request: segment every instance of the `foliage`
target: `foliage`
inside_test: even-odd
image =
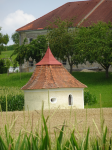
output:
[[[7,110],[10,111],[23,110],[24,102],[24,95],[22,90],[19,89],[21,88],[13,87],[6,87],[2,86],[4,87],[0,87],[0,102],[2,110],[2,111],[6,111],[6,107],[7,105]]]
[[[40,61],[42,57],[45,52],[46,48],[46,37],[43,35],[39,35],[37,38],[32,40],[30,44],[26,44],[27,40],[26,42],[26,38],[24,41],[22,45],[21,46],[17,46],[14,51],[12,55],[10,56],[16,55],[16,58],[15,58],[18,63],[21,64],[24,62],[24,59],[29,60],[30,56],[34,61],[35,58],[36,62]]]
[[[5,60],[4,59],[0,59],[0,67],[5,67]]]
[[[108,131],[109,131],[107,127],[105,127],[103,121],[101,124],[102,127],[101,132],[100,134],[90,138],[90,128],[88,128],[83,136],[78,133],[79,136],[76,136],[75,127],[72,128],[74,129],[69,128],[70,132],[67,134],[65,130],[64,130],[66,126],[65,123],[62,126],[60,130],[59,128],[59,133],[58,135],[54,130],[55,138],[52,138],[50,131],[49,132],[47,124],[50,119],[49,115],[46,120],[45,118],[42,111],[41,119],[41,123],[40,130],[36,128],[34,134],[32,131],[30,132],[25,129],[24,129],[23,133],[22,131],[19,132],[19,136],[16,138],[15,139],[13,134],[11,134],[17,118],[12,122],[11,127],[9,127],[9,124],[6,124],[4,128],[4,130],[0,130],[0,149],[5,150],[9,149],[10,150],[25,150],[23,149],[32,150],[50,150],[54,149],[59,150],[89,150],[110,150],[112,146],[112,137],[110,136],[108,136]],[[96,123],[95,126],[97,129]]]
[[[11,62],[8,58],[6,61],[6,67],[9,69]]]
[[[84,62],[84,58],[79,48],[78,47],[78,46],[76,48],[76,44],[78,45],[79,41],[77,41],[78,31],[78,30],[73,28],[74,23],[74,19],[66,20],[61,20],[59,17],[58,19],[54,19],[56,20],[52,23],[50,24],[52,25],[47,28],[49,29],[49,27],[51,28],[50,29],[48,33],[48,39],[50,43],[50,47],[55,57],[60,58],[62,60],[68,60],[68,62],[70,66],[70,72],[72,72],[72,68],[73,64],[78,65],[79,63],[83,63]]]
[[[15,59],[13,62],[13,68],[15,69],[17,66],[17,61]]]
[[[9,76],[9,70],[11,62],[8,58],[6,61],[7,73]]]
[[[12,94],[12,96],[21,95],[23,95],[23,91],[18,87],[12,87],[14,86],[10,87],[12,86],[9,87],[3,86],[1,87],[0,88],[0,96],[3,96],[4,98],[4,96]],[[7,78],[8,78],[8,77],[7,76]]]
[[[106,73],[106,77],[108,78],[108,70],[111,64],[112,60],[112,32],[111,27],[112,29],[112,24],[110,21],[108,24],[103,22],[98,22],[97,24],[93,24],[93,25],[87,28],[83,27],[79,30],[79,34],[81,38],[80,39],[80,49],[84,52],[86,60],[90,62],[91,63],[96,61],[97,62],[105,69]]]
[[[0,60],[0,74],[5,73],[6,73],[8,68],[7,68],[5,64],[5,60],[1,59]]]
[[[14,51],[15,50],[9,50],[5,51],[2,51],[2,52],[0,56],[1,59],[5,59],[4,58],[6,59],[4,60],[9,59],[11,63],[10,62],[10,66],[13,66],[13,63],[16,57],[16,55],[12,56],[13,57],[10,57]],[[17,63],[17,65],[18,65],[18,64]]]
[[[12,34],[11,38],[15,44],[15,45],[19,45],[19,34],[20,33],[16,32]]]
[[[84,105],[89,104],[87,105],[91,105],[97,103],[97,101],[96,96],[92,94],[88,91],[84,91]]]
[[[0,29],[0,53],[1,55],[1,51],[5,49],[3,48],[5,48],[3,44],[7,45],[6,44],[8,43],[9,39],[9,38],[8,34],[3,35],[1,32],[1,26]]]
[[[0,102],[2,111],[6,111],[6,103],[7,105],[7,110],[10,111],[15,111],[20,110],[18,111],[23,110],[24,104],[24,96],[22,94],[16,95],[12,95],[10,94],[6,96],[1,96],[0,98]],[[7,100],[7,104],[6,102]]]
[[[15,47],[15,45],[8,45],[10,46],[6,46],[7,51],[13,51]]]

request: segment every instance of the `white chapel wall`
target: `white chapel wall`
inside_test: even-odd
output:
[[[70,105],[69,107],[68,100],[68,96],[71,94],[73,97],[73,103],[72,108],[74,108],[79,109],[79,108],[83,109],[84,107],[84,100],[83,89],[81,88],[63,88],[59,89],[49,89],[49,91],[48,93],[48,89],[34,90],[26,90],[24,91],[25,101],[25,110],[28,110],[29,107],[29,110],[40,110],[42,107],[42,102],[44,102],[44,109],[54,109],[59,107],[61,109],[70,109],[71,107]],[[56,98],[56,102],[54,103],[53,103],[49,100],[52,98]]]

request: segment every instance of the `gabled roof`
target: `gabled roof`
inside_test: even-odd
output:
[[[76,79],[64,68],[62,64],[55,59],[51,52],[49,46],[48,48],[45,55],[42,60],[38,63],[37,62],[36,67],[32,76],[28,82],[27,84],[22,87],[22,90],[37,89],[46,89],[63,88],[83,88],[87,87],[87,86],[83,84]]]
[[[102,0],[102,3],[94,10],[94,9],[98,4],[101,1],[99,0],[91,0],[89,1],[85,1],[69,2],[48,13],[41,17],[26,25],[16,30],[16,31],[21,32],[19,31],[30,30],[38,30],[45,29],[46,26],[49,25],[49,22],[52,22],[54,18],[59,17],[63,20],[66,19],[76,17],[74,25],[75,26],[81,22],[86,15],[90,14],[87,18],[87,22],[90,22],[86,24],[83,25],[87,26],[91,24],[91,20],[92,22],[96,22],[100,20],[108,22],[108,21],[112,21],[112,0],[104,0],[104,3]],[[94,11],[92,13],[90,13],[93,9]]]
[[[89,15],[87,19],[88,20],[85,20],[83,24],[84,26],[88,26],[92,24],[90,23],[94,23],[92,22],[97,23],[98,21],[102,21],[108,23],[110,20],[112,23],[112,0],[104,0],[94,11],[94,12]]]
[[[62,65],[62,63],[61,63],[55,59],[55,58],[51,52],[50,48],[48,46],[48,48],[42,60],[35,65]]]

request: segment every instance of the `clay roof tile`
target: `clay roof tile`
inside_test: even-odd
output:
[[[87,87],[87,86],[83,84],[71,75],[63,66],[60,62],[55,59],[51,52],[49,46],[48,48],[45,55],[42,60],[38,63],[37,62],[36,67],[32,76],[26,85],[25,84],[22,88],[22,90],[44,89],[48,89],[63,88],[83,88]]]
[[[41,17],[37,19],[30,23],[29,23],[22,27],[16,30],[16,31],[21,32],[19,31],[32,30],[36,30],[45,29],[49,24],[49,22],[53,22],[54,20],[54,18],[60,17],[62,20],[67,19],[75,18],[74,21],[74,26],[78,26],[77,25],[89,12],[90,14],[90,11],[101,1],[99,0],[88,0],[90,1],[86,1],[70,2],[66,3],[63,5],[57,8]],[[106,10],[109,11],[108,8],[109,7],[105,7]],[[93,19],[97,20],[97,16],[96,18]],[[111,17],[110,15],[109,17]],[[111,1],[110,2],[111,4]],[[110,7],[109,8],[110,10]]]

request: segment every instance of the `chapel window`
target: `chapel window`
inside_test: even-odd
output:
[[[50,99],[51,103],[56,103],[57,99],[56,98],[52,98]]]
[[[68,105],[73,105],[73,96],[70,94],[68,97]]]

